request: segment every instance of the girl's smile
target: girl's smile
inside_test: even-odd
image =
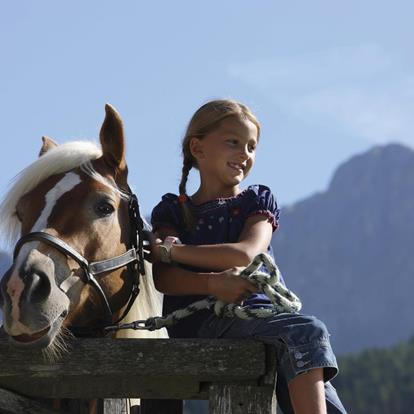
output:
[[[230,163],[229,161],[228,165],[232,168],[239,172],[243,172],[244,171],[246,166],[242,164]]]

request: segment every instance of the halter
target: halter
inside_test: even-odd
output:
[[[129,311],[139,293],[139,275],[145,275],[143,243],[144,233],[144,223],[139,210],[139,205],[137,197],[129,188],[128,197],[129,201],[128,205],[130,226],[130,248],[124,253],[115,257],[99,261],[89,263],[87,259],[65,242],[59,238],[44,232],[35,232],[29,233],[21,237],[17,242],[14,249],[13,260],[15,261],[20,250],[24,244],[33,241],[39,241],[53,247],[60,252],[76,261],[83,271],[81,279],[84,283],[92,286],[98,294],[104,307],[105,317],[106,324],[111,324],[113,315],[109,302],[103,290],[95,276],[101,273],[115,270],[122,267],[127,266],[132,274],[136,276],[133,281],[133,286],[127,306],[122,315],[116,323],[123,319]],[[74,330],[82,331],[82,329],[74,328]]]

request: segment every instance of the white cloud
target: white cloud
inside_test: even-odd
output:
[[[414,76],[405,65],[403,57],[395,52],[389,53],[377,45],[359,45],[361,46],[336,48],[284,59],[273,59],[235,64],[229,67],[229,74],[259,89],[282,109],[307,122],[323,123],[330,127],[341,129],[356,137],[360,137],[379,143],[398,141],[414,145],[414,129],[412,125],[414,106]]]

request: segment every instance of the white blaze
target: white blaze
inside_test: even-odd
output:
[[[40,231],[45,228],[50,215],[57,201],[62,195],[71,190],[78,184],[81,182],[79,175],[72,172],[69,172],[46,194],[45,199],[45,205],[43,210],[41,214],[32,228],[31,232]]]
[[[27,256],[27,255],[39,242],[31,242],[24,245],[20,251],[14,267],[14,270],[7,284],[7,292],[11,300],[12,312],[11,312],[13,320],[11,328],[12,334],[16,335],[20,332],[28,332],[28,328],[23,325],[19,320],[20,317],[19,302],[21,294],[24,288],[24,284],[17,271]],[[49,217],[56,203],[62,195],[73,189],[78,184],[81,182],[80,176],[72,172],[68,172],[45,196],[45,205],[39,217],[30,232],[40,231],[46,228]]]

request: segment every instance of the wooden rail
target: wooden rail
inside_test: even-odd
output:
[[[158,400],[209,399],[210,414],[275,413],[274,387],[276,374],[275,360],[272,348],[251,340],[171,339],[119,339],[99,338],[76,340],[70,343],[70,350],[53,363],[47,362],[39,351],[12,348],[6,340],[0,340],[0,413],[43,413],[55,411],[42,411],[42,406],[36,406],[39,411],[22,411],[22,404],[28,405],[28,397],[83,399],[147,398],[147,409],[144,402],[141,412],[173,413],[167,408],[150,409]],[[104,413],[117,412],[108,408]]]

